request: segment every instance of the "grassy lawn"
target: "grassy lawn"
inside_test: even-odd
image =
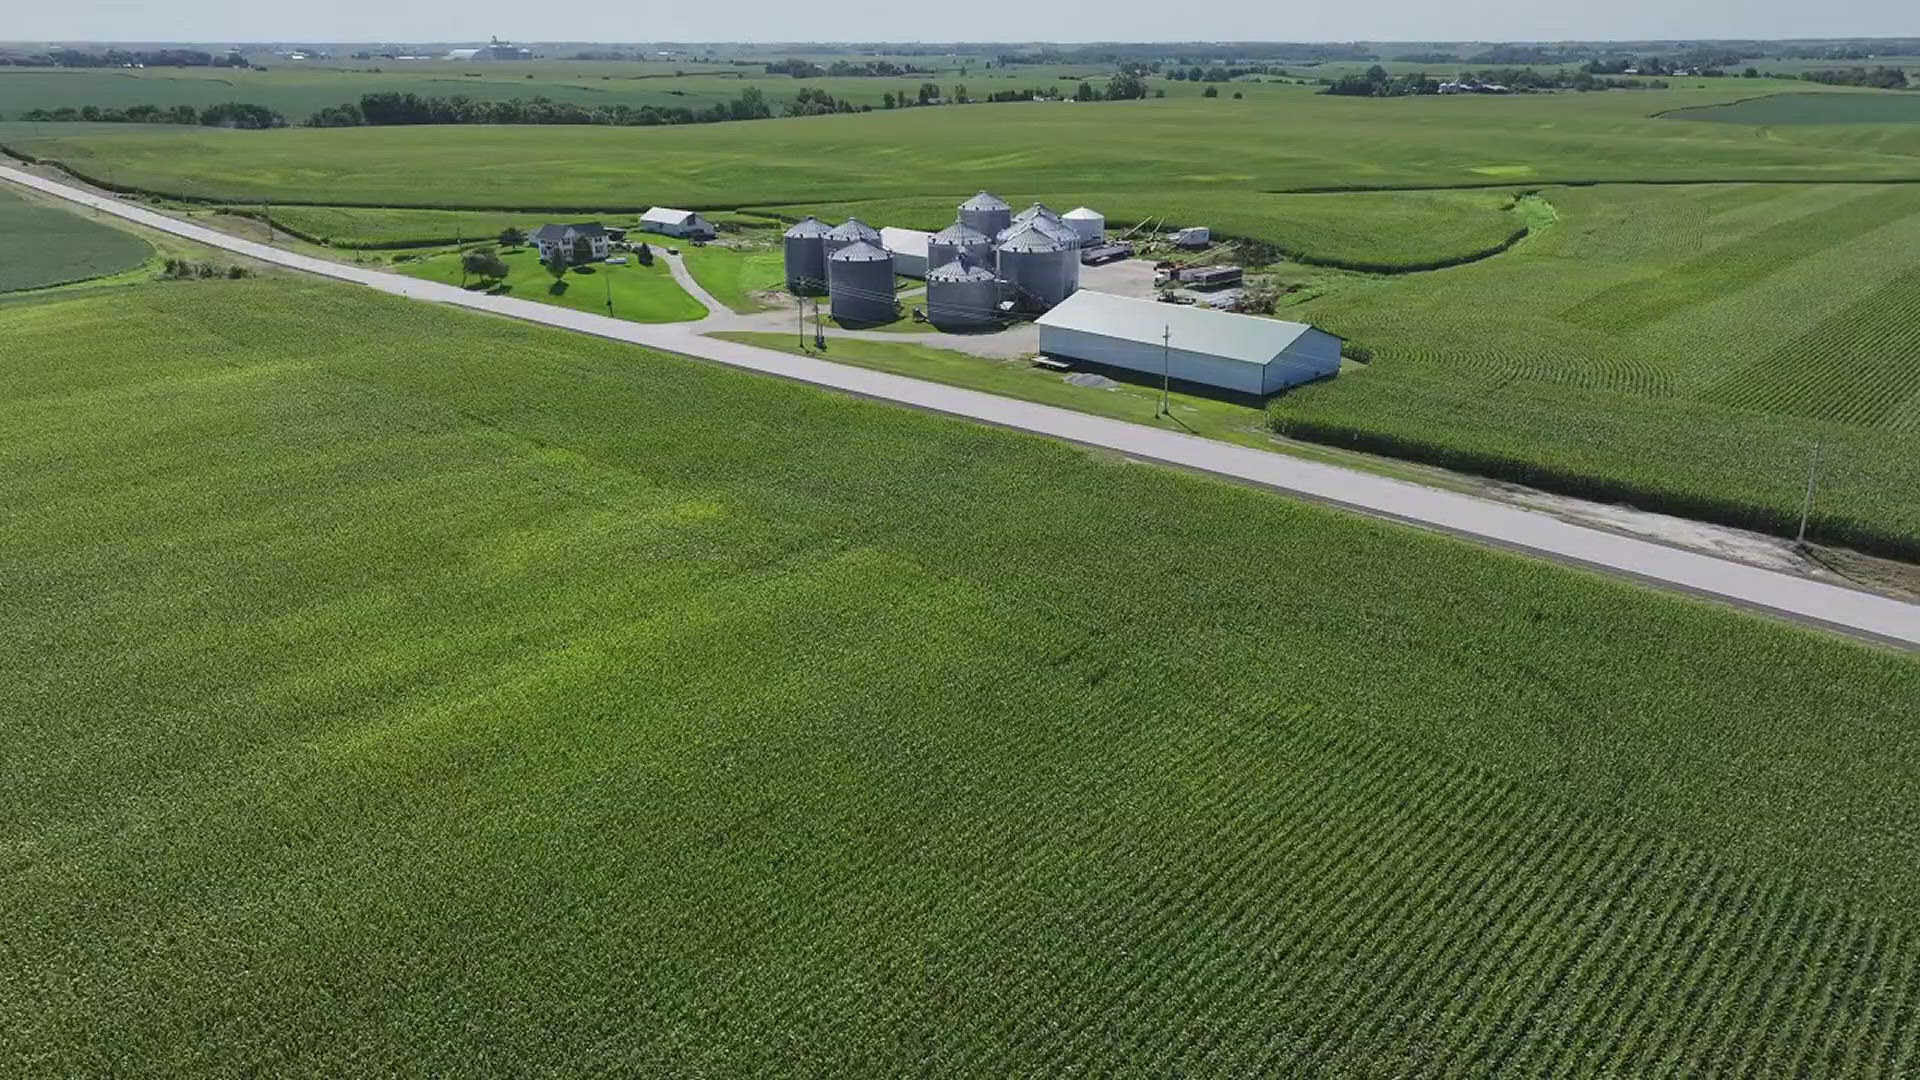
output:
[[[756,299],[755,294],[783,287],[785,278],[783,253],[779,248],[741,249],[712,244],[697,247],[688,245],[681,248],[683,260],[697,282],[731,310],[742,315],[766,310],[771,306]]]
[[[8,432],[3,535],[0,714],[7,716],[0,1070],[23,1073],[519,1074],[548,1068],[678,1074],[1394,1074],[1457,1061],[1465,1071],[1694,1075],[1816,1060],[1833,1072],[1909,1072],[1920,1033],[1920,764],[1920,663],[1795,628],[1229,485],[633,348],[320,282],[199,282],[0,307],[0,421]]]
[[[653,266],[592,264],[569,271],[559,292],[554,279],[532,248],[500,252],[512,272],[492,289],[517,297],[551,303],[597,314],[607,314],[610,292],[613,316],[637,322],[672,322],[703,318],[707,309],[676,284],[664,259],[657,258]],[[423,279],[452,284],[461,284],[462,276],[458,255],[448,253],[396,264],[393,270]],[[471,287],[479,288],[478,280],[471,280]]]
[[[63,209],[27,201],[5,190],[0,190],[0,292],[40,288],[103,277],[140,266],[154,254],[153,248],[135,235]]]

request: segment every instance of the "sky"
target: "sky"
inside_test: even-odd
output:
[[[17,41],[346,42],[483,42],[490,36],[526,41],[1011,41],[1483,41],[1920,36],[1920,7],[1912,0],[1574,0],[1364,0],[1350,3],[1273,3],[1269,0],[1216,0],[1204,5],[1094,0],[967,0],[963,3],[889,0],[735,0],[722,4],[603,3],[553,6],[509,0],[329,0],[323,3],[263,4],[255,0],[64,0],[58,4],[22,1],[0,23],[0,34]]]

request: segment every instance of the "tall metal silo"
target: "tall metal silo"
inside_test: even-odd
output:
[[[928,268],[938,267],[964,256],[977,264],[992,267],[993,238],[959,220],[930,237],[928,245]]]
[[[1040,228],[1036,221],[1010,229],[996,246],[999,273],[1020,306],[1029,310],[1045,311],[1066,298],[1078,288],[1079,253],[1077,243],[1066,241]]]
[[[879,232],[856,217],[852,217],[830,230],[826,236],[824,246],[826,256],[830,259],[835,252],[854,243],[864,243],[877,247],[884,247]]]
[[[828,255],[828,277],[831,314],[837,321],[859,323],[889,322],[897,317],[893,256],[882,247],[862,241],[854,241]]]
[[[993,237],[1013,223],[1010,205],[988,192],[982,191],[958,206],[958,220],[987,237]]]
[[[930,322],[942,330],[974,329],[995,325],[999,322],[1000,283],[995,274],[985,265],[964,255],[929,270],[927,278],[927,315]]]
[[[1062,221],[1079,235],[1082,247],[1096,245],[1104,242],[1105,232],[1105,219],[1103,214],[1090,208],[1082,206],[1071,211],[1062,216]]]
[[[814,216],[808,216],[784,233],[784,258],[786,285],[789,291],[796,295],[817,295],[825,291],[827,274],[825,242],[832,229]]]

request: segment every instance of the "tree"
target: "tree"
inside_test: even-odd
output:
[[[482,248],[465,252],[461,256],[463,273],[469,273],[484,279],[503,279],[509,272],[508,266],[492,248]]]
[[[1089,82],[1083,81],[1077,85],[1074,97],[1074,101],[1085,102],[1099,100],[1096,93]]]
[[[642,242],[635,251],[635,257],[638,264],[644,266],[653,266],[654,258],[652,250],[647,243]]]
[[[1111,78],[1105,95],[1108,100],[1133,100],[1145,98],[1148,92],[1146,81],[1140,75],[1133,73],[1124,73]]]
[[[1208,85],[1204,90],[1202,96],[1205,98],[1218,98],[1218,90],[1216,86],[1212,85]]]
[[[1236,90],[1232,95],[1232,99],[1238,100],[1243,99],[1244,96],[1242,92]]]
[[[883,107],[886,109],[892,109],[896,108],[896,100],[893,91],[888,91],[883,94]]]
[[[935,103],[939,100],[940,92],[937,84],[930,82],[922,82],[918,92],[919,103],[923,105]]]
[[[964,104],[971,102],[964,84],[957,84],[953,87],[952,94],[953,103]]]
[[[516,227],[508,226],[499,235],[499,241],[502,246],[510,248],[519,247],[525,243],[525,234]]]
[[[550,292],[557,294],[563,291],[565,287],[564,280],[568,270],[568,264],[566,252],[562,248],[556,247],[549,258],[542,264],[555,280]]]

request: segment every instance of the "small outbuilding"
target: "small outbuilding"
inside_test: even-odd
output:
[[[694,239],[714,239],[718,231],[705,219],[695,211],[653,206],[640,217],[640,229],[675,237]]]
[[[922,231],[895,227],[883,227],[879,233],[882,247],[894,256],[894,271],[901,276],[924,279],[927,275],[930,233]]]
[[[1290,387],[1338,374],[1342,339],[1306,324],[1128,297],[1080,289],[1038,319],[1041,354],[1058,359],[1086,362],[1158,376],[1164,371],[1171,379],[1264,397]]]

